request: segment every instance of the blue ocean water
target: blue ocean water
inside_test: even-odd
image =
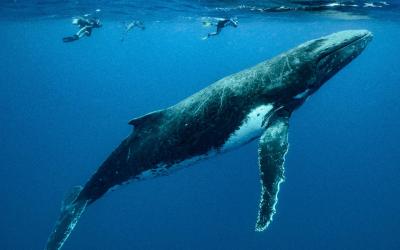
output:
[[[0,50],[0,177],[0,248],[4,250],[25,249],[43,249],[58,216],[62,199],[69,188],[85,182],[109,154],[131,130],[126,121],[151,111],[167,107],[221,78],[272,57],[305,41],[345,29],[367,29],[373,32],[374,39],[360,56],[336,75],[293,114],[290,122],[289,147],[286,164],[286,179],[281,187],[277,212],[270,227],[263,233],[254,232],[260,192],[257,161],[257,141],[238,150],[200,163],[169,176],[127,185],[107,194],[88,208],[63,249],[327,249],[400,249],[400,172],[399,168],[400,110],[400,42],[399,10],[393,2],[380,8],[338,9],[321,12],[294,11],[274,12],[251,10],[251,6],[260,6],[253,0],[244,5],[237,1],[204,1],[204,9],[201,2],[177,1],[166,4],[161,1],[148,2],[143,9],[139,2],[111,1],[90,2],[38,1],[29,2],[11,1],[1,5],[0,31],[2,39]],[[93,31],[92,36],[69,44],[62,43],[61,37],[76,33],[76,28],[71,23],[71,17],[91,13],[101,18],[104,27]],[[226,27],[220,35],[205,41],[201,38],[213,29],[202,26],[201,21],[204,16],[238,16],[239,28]],[[134,30],[127,34],[123,43],[124,21],[143,19],[147,30]]]

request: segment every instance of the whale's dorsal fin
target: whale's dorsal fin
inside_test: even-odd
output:
[[[163,110],[156,110],[158,111],[151,112],[142,116],[135,118],[129,121],[128,124],[133,125],[133,126],[138,127],[147,122],[151,122],[154,121],[162,116],[162,114]]]
[[[256,231],[262,231],[266,229],[271,221],[276,210],[275,208],[278,198],[277,198],[280,183],[284,181],[284,164],[285,158],[288,148],[288,123],[289,115],[276,117],[268,126],[266,130],[260,139],[258,152],[259,156],[259,164],[261,183],[262,186],[258,217],[256,224]]]

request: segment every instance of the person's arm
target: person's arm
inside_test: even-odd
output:
[[[238,25],[238,23],[236,21],[232,20],[229,21],[231,22],[227,23],[236,28]]]

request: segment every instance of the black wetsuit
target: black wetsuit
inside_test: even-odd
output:
[[[97,19],[90,19],[78,18],[75,24],[78,26],[79,26],[80,30],[74,35],[72,36],[64,37],[63,40],[65,42],[70,42],[78,40],[82,37],[85,36],[90,36],[93,28],[97,28],[101,27],[100,21]]]
[[[217,28],[215,32],[209,33],[208,32],[207,38],[213,36],[217,35],[221,32],[223,28],[230,25],[236,28],[238,24],[231,19],[222,19],[221,21],[220,19],[216,25]]]

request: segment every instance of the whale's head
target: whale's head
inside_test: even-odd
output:
[[[280,60],[284,62],[286,60],[287,62],[281,64],[291,68],[288,78],[287,85],[283,87],[287,89],[291,96],[286,96],[286,98],[302,101],[319,89],[324,83],[349,63],[361,53],[372,39],[372,33],[366,30],[346,30],[313,40],[305,43],[292,50],[287,53],[282,55]]]
[[[316,64],[315,65],[316,82],[313,85],[320,86],[360,54],[372,39],[372,33],[366,30],[349,30],[332,34],[332,35],[319,39],[313,42],[316,46],[310,55],[312,63]]]

